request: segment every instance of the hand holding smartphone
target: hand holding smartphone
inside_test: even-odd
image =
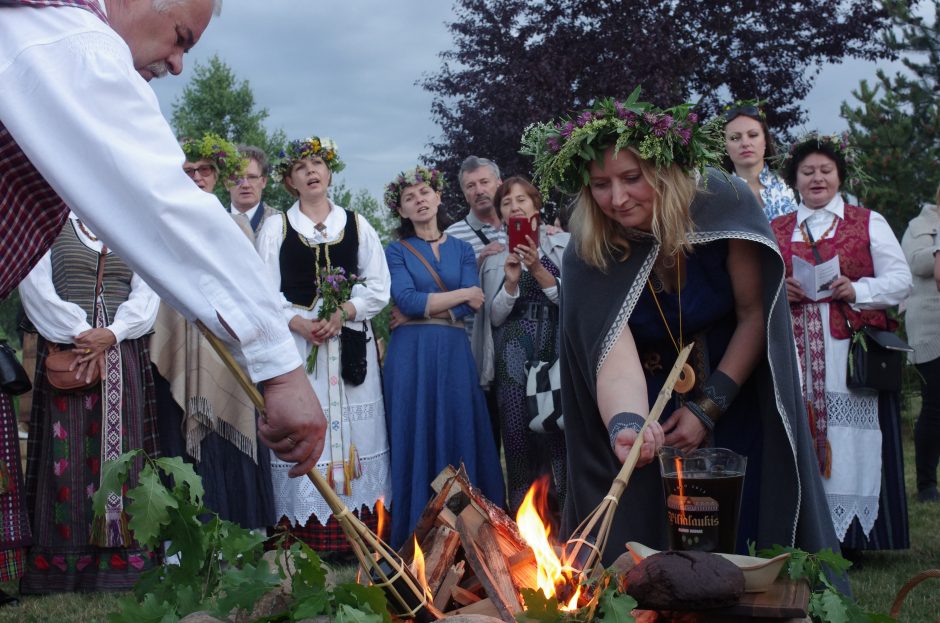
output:
[[[514,254],[516,246],[521,245],[527,246],[528,244],[526,237],[531,237],[533,241],[538,241],[538,232],[539,218],[536,213],[530,217],[514,216],[509,218],[507,222],[508,232],[509,252]]]

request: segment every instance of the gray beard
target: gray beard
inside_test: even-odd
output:
[[[169,73],[169,68],[167,63],[162,61],[158,61],[148,65],[146,69],[153,74],[154,78],[157,79],[165,77]]]

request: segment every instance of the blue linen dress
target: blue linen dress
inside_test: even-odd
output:
[[[391,457],[391,466],[394,500],[391,510],[391,545],[397,549],[404,544],[433,493],[429,484],[446,465],[465,465],[470,481],[495,503],[503,504],[503,477],[484,396],[465,330],[461,327],[430,324],[406,324],[393,331],[384,365],[384,388]],[[394,242],[385,249],[391,277],[391,296],[402,313],[414,319],[423,319],[429,295],[440,291],[429,271],[413,253],[398,242]],[[447,288],[451,290],[479,285],[476,260],[471,245],[449,235],[439,247],[440,261],[435,257],[430,244],[416,237],[406,239],[434,268]],[[475,313],[467,304],[451,308],[454,318],[459,319]]]

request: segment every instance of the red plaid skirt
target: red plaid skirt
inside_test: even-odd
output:
[[[289,519],[282,517],[271,532],[272,536],[278,536],[286,531],[287,535],[283,546],[287,549],[294,541],[301,541],[320,554],[342,555],[347,554],[352,554],[352,548],[335,516],[331,516],[325,526],[321,525],[317,517],[313,516],[303,525],[295,525]],[[383,534],[378,533],[379,514],[371,509],[364,509],[351,513],[357,517],[374,533],[384,539],[389,536],[390,523],[387,509],[382,530]]]

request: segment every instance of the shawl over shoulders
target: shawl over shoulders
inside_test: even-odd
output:
[[[758,549],[776,544],[797,546],[810,551],[839,547],[828,514],[803,404],[789,311],[784,286],[784,263],[767,220],[755,197],[744,182],[711,170],[690,207],[695,228],[690,237],[693,246],[720,240],[748,240],[759,246],[764,320],[767,328],[765,353],[750,377],[759,385],[760,404],[755,405],[755,417],[761,417],[763,434],[762,475],[757,543]],[[621,465],[609,447],[609,437],[598,411],[596,389],[597,374],[622,331],[626,329],[660,247],[651,235],[633,231],[630,256],[623,262],[611,262],[606,274],[584,263],[577,254],[576,243],[567,247],[564,259],[561,305],[561,384],[568,453],[569,493],[564,514],[564,529],[571,531],[603,499]],[[632,481],[619,507],[604,560],[608,564],[621,553],[625,541],[645,536],[653,540],[665,534],[665,516],[655,505],[646,509],[629,506],[644,503],[631,495]],[[659,479],[656,462],[635,472],[634,481],[645,470],[647,479]]]

